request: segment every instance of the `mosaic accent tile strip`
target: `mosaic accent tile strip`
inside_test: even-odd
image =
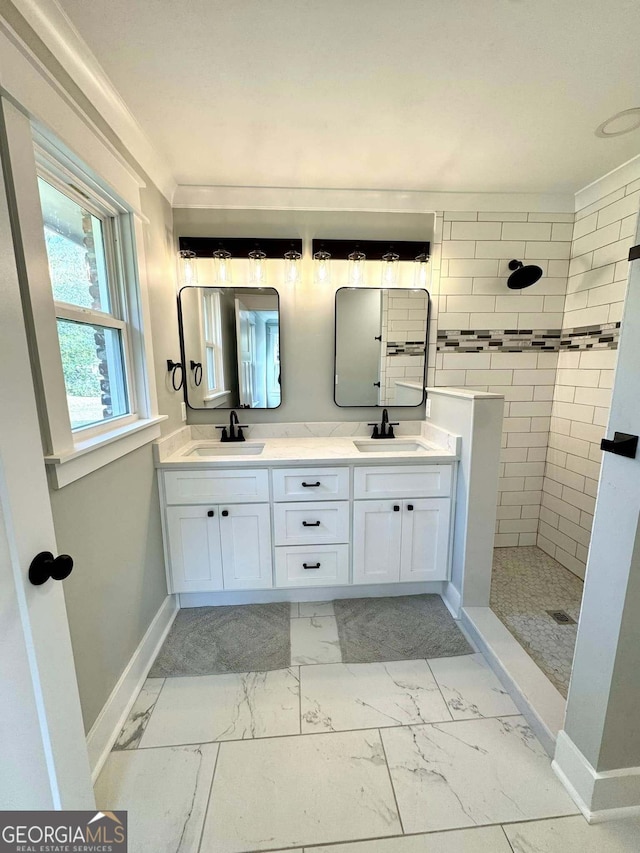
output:
[[[603,324],[562,329],[448,330],[439,330],[437,337],[437,351],[451,353],[498,352],[564,351],[598,349],[618,349],[620,322]]]
[[[425,345],[424,340],[420,341],[392,342],[390,341],[386,343],[386,352],[387,356],[403,355],[414,356],[424,356],[425,352]]]

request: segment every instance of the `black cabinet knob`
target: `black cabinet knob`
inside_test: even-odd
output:
[[[50,578],[60,581],[68,577],[73,569],[73,559],[68,555],[63,554],[54,559],[53,554],[47,551],[39,553],[33,560],[30,566],[28,575],[30,582],[34,585],[42,585]]]
[[[400,506],[398,505],[394,505],[393,507],[393,511],[395,512],[399,512],[400,510]]]
[[[212,517],[214,517],[214,510],[210,510],[207,512],[207,516],[211,518]]]
[[[229,511],[227,510],[222,510],[221,515],[224,517],[228,517],[229,513]]]
[[[407,510],[409,511],[413,511],[414,507],[413,504],[408,504],[407,506]]]

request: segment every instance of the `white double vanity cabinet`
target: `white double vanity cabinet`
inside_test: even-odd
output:
[[[349,438],[273,439],[236,445],[191,441],[158,464],[170,592],[186,593],[389,584],[448,580],[457,460],[455,453],[430,446],[424,439],[412,437],[409,443],[404,436],[395,444]]]

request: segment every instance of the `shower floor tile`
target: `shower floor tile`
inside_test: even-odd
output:
[[[498,548],[494,552],[490,607],[563,696],[567,697],[578,624],[558,624],[546,611],[563,610],[577,623],[580,611],[583,589],[583,582],[551,557],[535,546]]]

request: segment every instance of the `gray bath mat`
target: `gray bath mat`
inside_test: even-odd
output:
[[[257,672],[288,668],[291,662],[290,641],[290,604],[283,603],[191,608],[180,610],[172,627],[149,673],[149,677],[170,677],[242,672]]]
[[[383,598],[341,599],[334,602],[338,631],[343,663],[358,663],[455,656],[474,653],[439,596],[435,595],[416,595]]]

